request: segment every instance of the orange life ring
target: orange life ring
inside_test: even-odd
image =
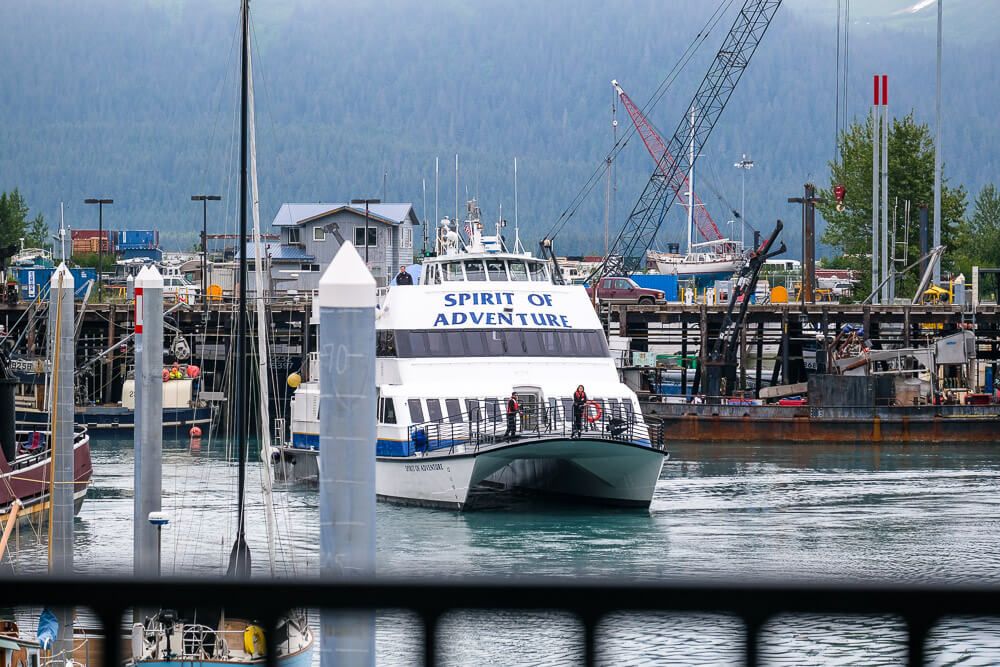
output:
[[[601,419],[602,415],[602,409],[600,404],[592,400],[585,403],[584,414],[587,421],[592,424]],[[593,410],[589,409],[593,406]]]

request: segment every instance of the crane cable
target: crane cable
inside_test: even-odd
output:
[[[721,0],[718,6],[653,93],[650,98],[641,108],[642,113],[648,117],[649,113],[668,91],[680,74],[707,39],[725,13],[735,0]],[[545,238],[553,239],[575,214],[583,202],[602,179],[609,165],[627,144],[637,131],[633,124],[613,146],[578,192],[553,224]]]

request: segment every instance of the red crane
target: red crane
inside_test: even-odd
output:
[[[648,151],[653,158],[661,177],[667,178],[678,199],[685,197],[689,183],[687,173],[680,169],[673,168],[676,162],[668,150],[665,142],[650,122],[617,82],[613,79],[612,84],[631,118]],[[706,241],[720,241],[723,237],[697,193],[692,193],[693,210],[693,219],[697,228]]]

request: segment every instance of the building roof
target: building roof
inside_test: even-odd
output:
[[[302,246],[273,243],[267,243],[265,246],[265,251],[272,261],[289,261],[312,262],[316,259],[314,256],[307,254]],[[255,259],[255,244],[248,242],[248,248],[247,259]],[[239,259],[240,255],[238,252],[234,258]]]
[[[295,226],[345,210],[364,216],[365,212],[365,205],[345,203],[324,203],[306,204],[286,203],[281,206],[272,222],[272,226],[279,227],[288,227]],[[369,211],[370,220],[397,225],[402,223],[409,219],[415,224],[420,224],[411,203],[385,203],[370,205]]]

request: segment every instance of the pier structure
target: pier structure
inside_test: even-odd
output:
[[[796,384],[804,381],[808,370],[813,370],[816,356],[811,354],[846,325],[863,326],[864,336],[875,348],[889,349],[923,345],[970,326],[977,336],[977,364],[992,367],[995,379],[1000,355],[1000,306],[982,304],[975,308],[953,305],[887,305],[820,303],[750,304],[741,336],[739,390],[754,392],[766,384]],[[676,357],[681,373],[681,394],[688,393],[690,383],[700,380],[696,370],[692,379],[683,369],[703,368],[712,341],[718,336],[726,311],[726,305],[668,303],[657,305],[617,305],[603,308],[602,314],[608,334],[629,339],[629,352],[648,352],[654,347]],[[623,365],[632,365],[631,353]],[[769,372],[765,371],[765,360],[769,360]]]

